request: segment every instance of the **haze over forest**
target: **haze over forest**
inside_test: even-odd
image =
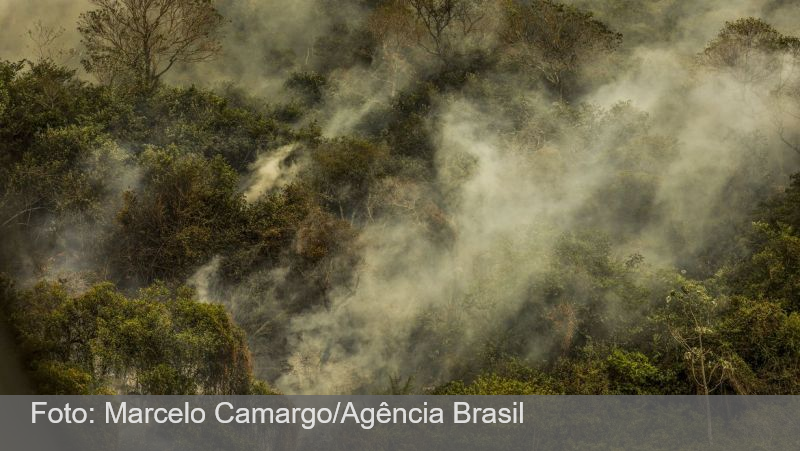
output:
[[[268,394],[432,393],[439,394],[799,394],[800,390],[800,37],[800,4],[787,0],[262,0],[2,0],[0,9],[0,332],[10,370],[0,379],[13,393]]]

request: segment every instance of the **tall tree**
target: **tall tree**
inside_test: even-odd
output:
[[[526,4],[516,1],[509,1],[506,11],[506,24],[501,34],[501,38],[507,46],[506,57],[509,62],[524,69],[529,68],[540,74],[563,99],[582,68],[599,57],[616,49],[621,42],[622,36],[610,29],[603,23],[593,18],[593,14],[548,0],[536,0]]]
[[[389,0],[381,5],[370,18],[369,30],[378,41],[396,47],[413,47],[433,56],[445,63],[451,62],[454,57],[480,49],[485,46],[492,31],[492,15],[498,3],[496,0]]]
[[[81,15],[78,28],[83,36],[83,43],[88,51],[83,63],[87,71],[95,74],[102,81],[110,84],[129,78],[143,89],[152,90],[163,75],[178,63],[191,63],[205,61],[215,56],[220,51],[220,31],[224,20],[217,10],[212,0],[90,0],[96,8]]]
[[[700,61],[707,67],[715,71],[729,75],[745,86],[752,92],[767,100],[778,138],[793,151],[800,154],[800,134],[796,131],[800,116],[798,101],[800,97],[800,77],[797,72],[800,67],[800,38],[782,34],[769,24],[760,19],[749,17],[726,23],[715,39],[708,44],[700,56]]]
[[[710,42],[704,50],[701,59],[706,65],[716,69],[729,71],[737,80],[743,83],[752,83],[762,81],[771,77],[780,77],[786,70],[786,65],[795,65],[797,56],[800,52],[800,40],[794,37],[783,35],[769,24],[760,19],[749,17],[726,23],[715,39]]]
[[[454,47],[458,41],[466,38],[473,33],[486,16],[486,10],[481,6],[485,2],[464,0],[408,0],[408,5],[417,21],[423,31],[419,41],[421,46],[427,51],[440,57],[444,57],[454,51]]]
[[[720,311],[723,307],[719,300],[709,295],[700,284],[688,283],[679,290],[674,291],[668,296],[664,317],[669,334],[684,352],[684,358],[691,381],[696,385],[698,394],[704,396],[707,422],[707,435],[709,443],[713,443],[710,403],[708,397],[727,382],[736,385],[736,363],[740,360],[722,339],[720,332]]]

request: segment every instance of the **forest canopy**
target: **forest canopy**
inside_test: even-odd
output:
[[[3,390],[47,394],[364,394],[800,394],[800,69],[800,10],[781,0],[750,1],[732,6],[720,1],[383,0],[228,2],[205,0],[118,0],[66,1],[50,12],[13,0],[14,8],[0,10],[1,24],[13,15],[29,32],[0,34],[0,131],[0,334],[14,344],[5,359],[25,382]]]

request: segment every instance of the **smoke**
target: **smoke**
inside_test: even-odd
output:
[[[292,180],[298,171],[299,164],[287,164],[286,160],[296,148],[296,144],[291,144],[282,147],[272,152],[268,152],[260,156],[255,163],[251,165],[252,174],[245,193],[245,198],[249,201],[253,201],[265,193],[273,189],[284,185]]]
[[[699,2],[686,2],[679,0],[655,0],[644,2],[629,0],[602,2],[586,0],[567,0],[563,2],[593,12],[596,17],[625,35],[624,45],[629,48],[635,48],[642,45],[653,47],[668,46],[683,52],[695,52],[713,37],[725,22],[744,17],[760,17],[785,33],[794,35],[798,29],[797,20],[800,12],[794,2],[781,0],[706,0]]]
[[[198,299],[202,302],[210,302],[213,300],[212,291],[212,284],[214,275],[218,273],[220,266],[221,260],[217,255],[207,264],[198,269],[187,281],[187,285],[194,288],[196,291]]]
[[[220,258],[199,269],[189,281],[203,299],[224,299],[249,334],[258,372],[287,393],[342,393],[374,391],[386,385],[388,377],[416,375],[422,384],[446,381],[510,324],[534,323],[527,306],[545,304],[541,287],[557,266],[557,246],[564,233],[591,230],[608,236],[614,260],[640,253],[648,264],[687,271],[700,278],[707,277],[714,246],[723,246],[765,193],[776,190],[797,167],[797,155],[781,141],[779,133],[800,131],[799,117],[778,87],[796,82],[797,70],[745,82],[725,71],[712,71],[698,64],[697,55],[727,21],[751,15],[763,17],[785,34],[796,34],[800,8],[790,2],[751,0],[590,2],[577,0],[567,2],[597,12],[597,17],[625,34],[625,45],[609,71],[614,76],[578,99],[587,104],[571,117],[518,77],[494,72],[468,82],[463,92],[436,97],[426,128],[434,131],[436,178],[428,182],[400,180],[394,188],[396,196],[414,197],[410,211],[438,191],[449,239],[433,234],[417,212],[385,215],[363,226],[354,245],[361,259],[353,283],[332,285],[326,305],[298,314],[288,308],[306,287],[294,286],[287,267],[257,269],[247,281],[230,287],[219,287]],[[225,51],[217,61],[175,71],[172,82],[234,83],[255,95],[274,96],[281,92],[288,73],[322,67],[315,45],[338,22],[357,29],[366,19],[364,10],[352,1],[331,9],[331,2],[319,0],[250,1],[221,4],[223,14],[231,20],[226,31]],[[315,115],[326,138],[350,134],[372,113],[382,110],[417,77],[431,72],[437,64],[415,51],[384,48],[375,50],[373,61],[335,67],[328,72],[331,87]],[[64,46],[75,45],[74,20],[88,2],[59,0],[36,2],[16,0],[0,3],[0,53],[21,56],[26,28],[36,18],[51,18],[66,29]],[[295,179],[300,167],[290,159],[296,144],[265,153],[253,164],[244,192],[248,202]],[[605,315],[623,322],[637,314],[615,293],[577,285],[564,305],[585,305],[592,296],[602,296]],[[522,355],[532,362],[546,358],[555,344],[570,337],[530,329],[523,345]],[[288,358],[270,347],[285,346]]]
[[[354,23],[363,19],[357,2],[336,2],[325,0],[244,0],[232,2],[218,2],[217,7],[228,21],[223,28],[222,44],[225,51],[210,62],[200,65],[186,65],[177,67],[167,74],[167,82],[174,84],[199,84],[215,87],[233,84],[246,87],[253,96],[274,96],[280,94],[287,74],[296,70],[313,70],[315,65],[315,42],[335,23]],[[55,62],[80,69],[81,37],[77,29],[77,22],[80,14],[94,7],[89,0],[3,0],[0,4],[0,58],[9,60],[36,59],[41,53],[54,56]]]
[[[168,81],[172,83],[194,84],[199,83],[209,86],[218,86],[230,84],[245,87],[251,95],[264,97],[274,102],[276,97],[284,95],[283,89],[286,78],[291,72],[315,70],[319,64],[315,47],[319,38],[327,34],[333,25],[360,22],[363,14],[355,1],[306,0],[247,0],[233,2],[217,2],[219,12],[229,20],[223,30],[222,46],[226,50],[211,62],[197,66],[184,66],[169,74]]]
[[[442,97],[430,128],[437,131],[437,187],[449,194],[444,208],[454,231],[454,241],[445,246],[415,221],[393,218],[365,227],[359,238],[362,260],[355,289],[334,290],[331,306],[292,318],[288,331],[290,369],[277,380],[277,387],[292,393],[340,393],[376,389],[386,384],[389,376],[414,375],[424,382],[448,380],[510,321],[526,322],[517,316],[529,303],[542,303],[543,293],[530,292],[551,268],[555,244],[562,232],[589,227],[609,234],[615,259],[637,252],[653,265],[690,270],[701,277],[709,246],[722,242],[745,220],[763,194],[776,190],[797,162],[796,155],[778,140],[776,125],[797,130],[792,116],[776,108],[775,86],[788,80],[767,79],[744,83],[729,73],[711,71],[696,64],[696,56],[727,20],[759,13],[768,2],[708,2],[677,14],[673,46],[655,41],[633,47],[613,80],[587,94],[582,100],[599,108],[587,114],[586,130],[556,119],[562,137],[542,144],[503,135],[495,125],[519,119],[502,115],[503,105],[465,95]],[[533,117],[525,127],[536,130],[553,107],[520,85],[508,88],[524,99]],[[557,337],[530,333],[525,356],[533,362],[544,357]],[[604,302],[605,314],[621,320],[632,314],[619,296],[608,295]],[[579,305],[595,294],[577,291],[571,302]]]
[[[14,254],[13,266],[3,268],[18,280],[21,286],[31,285],[40,279],[60,281],[72,293],[82,293],[93,284],[110,278],[100,250],[104,238],[112,225],[108,219],[114,218],[121,205],[122,193],[139,185],[141,174],[138,167],[132,164],[131,152],[103,135],[90,136],[85,128],[69,126],[52,129],[40,136],[40,148],[49,149],[51,145],[64,145],[59,140],[84,139],[87,143],[74,144],[87,146],[68,163],[75,166],[68,177],[80,180],[79,184],[85,197],[81,200],[88,204],[88,208],[60,211],[50,206],[46,214],[27,223],[29,230],[9,228],[5,252]],[[50,178],[48,173],[33,172],[34,176],[20,186],[45,186],[51,184],[56,187],[54,192],[58,194],[58,182]],[[31,203],[30,194],[23,189],[17,189],[6,193],[6,201],[21,202],[23,206]]]
[[[35,59],[42,54],[51,55],[57,62],[70,65],[77,68],[79,61],[76,54],[80,47],[80,35],[77,30],[78,15],[89,8],[89,0],[3,0],[0,4],[0,58],[13,61],[24,59]]]
[[[450,369],[467,353],[472,351],[525,301],[524,292],[531,278],[544,264],[547,231],[539,230],[542,217],[552,205],[536,201],[534,184],[517,158],[501,154],[495,144],[481,139],[481,114],[466,103],[446,107],[441,126],[440,159],[444,161],[466,157],[474,160],[474,169],[468,181],[458,187],[458,207],[449,213],[458,237],[449,249],[433,239],[425,228],[412,221],[392,221],[369,227],[362,232],[360,240],[364,251],[356,292],[344,292],[333,299],[331,311],[321,310],[293,319],[290,326],[291,371],[278,380],[278,386],[290,392],[309,393],[335,393],[352,391],[387,382],[387,376],[421,374],[422,380],[446,378]],[[517,209],[519,205],[530,205],[524,210]]]

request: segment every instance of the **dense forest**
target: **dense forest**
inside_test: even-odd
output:
[[[207,0],[11,0],[0,7],[0,144],[0,340],[7,392],[54,394],[368,394],[800,394],[800,38],[800,5],[790,0],[561,0],[281,0],[218,2]]]

